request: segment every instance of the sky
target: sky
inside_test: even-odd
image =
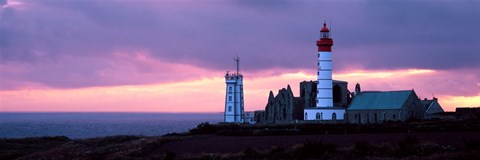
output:
[[[363,91],[414,90],[421,99],[437,97],[445,111],[454,111],[456,107],[480,107],[480,1],[470,0],[406,0],[400,1],[362,0],[274,0],[183,0],[177,1],[165,0],[0,0],[0,112],[224,112],[225,88],[224,75],[227,70],[235,70],[234,56],[240,56],[240,70],[244,76],[245,110],[250,111],[264,109],[270,89],[276,94],[279,89],[291,86],[295,96],[299,96],[299,82],[316,79],[316,41],[323,23],[328,22],[333,40],[333,79],[349,81],[349,88],[352,92],[356,83],[360,83]]]

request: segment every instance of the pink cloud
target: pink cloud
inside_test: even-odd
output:
[[[223,73],[218,75],[196,80],[140,85],[129,85],[96,87],[73,89],[29,89],[0,91],[1,101],[2,106],[1,111],[125,111],[148,112],[223,112],[225,88]],[[363,90],[397,90],[414,89],[421,98],[432,98],[430,93],[435,92],[435,96],[438,97],[445,110],[451,111],[460,106],[479,106],[480,88],[478,79],[472,78],[459,80],[463,85],[452,90],[449,84],[453,77],[468,74],[469,71],[454,72],[417,69],[407,69],[409,70],[373,71],[363,70],[334,74],[335,79],[349,81],[351,90],[357,81],[361,83]],[[272,90],[276,94],[279,89],[285,88],[289,83],[295,95],[298,96],[299,91],[298,86],[301,81],[315,79],[316,75],[303,72],[294,72],[272,75],[268,72],[262,77],[249,77],[250,73],[246,72],[244,81],[245,97],[245,109],[249,111],[263,109],[267,100],[269,91]],[[147,60],[140,54],[137,60],[142,61]],[[152,66],[157,66],[157,63],[153,62]]]

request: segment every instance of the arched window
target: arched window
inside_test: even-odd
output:
[[[229,113],[230,112],[232,111],[232,107],[230,105],[228,108]]]
[[[304,118],[306,120],[308,120],[308,114],[306,112]]]
[[[316,115],[316,119],[319,120],[320,118],[320,113],[317,112]]]
[[[332,113],[332,120],[336,120],[336,113]]]

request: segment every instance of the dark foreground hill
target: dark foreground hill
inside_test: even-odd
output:
[[[370,132],[365,133],[361,132],[351,133],[349,129],[342,133],[321,130],[323,134],[303,134],[299,126],[294,131],[288,126],[272,129],[264,128],[270,135],[256,135],[258,128],[251,128],[234,129],[237,127],[227,126],[220,130],[218,126],[206,124],[202,124],[188,133],[152,137],[138,136],[118,136],[84,139],[70,139],[66,137],[46,137],[15,139],[0,139],[0,159],[142,159],[480,159],[480,131],[473,129],[469,131],[433,131],[436,129],[428,129],[428,132],[404,131],[374,133]],[[245,130],[252,131],[252,134],[245,134]],[[322,128],[328,128],[328,126],[316,126]]]

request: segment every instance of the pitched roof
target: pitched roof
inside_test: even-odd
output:
[[[415,94],[413,90],[402,90],[398,91],[367,91],[361,92],[357,95],[354,98],[352,102],[348,108],[348,110],[355,110],[378,109],[401,109],[404,105],[408,99],[411,94]]]
[[[423,106],[425,111],[429,110],[427,109],[430,108],[433,102],[433,100],[421,100],[421,103],[425,106]]]

